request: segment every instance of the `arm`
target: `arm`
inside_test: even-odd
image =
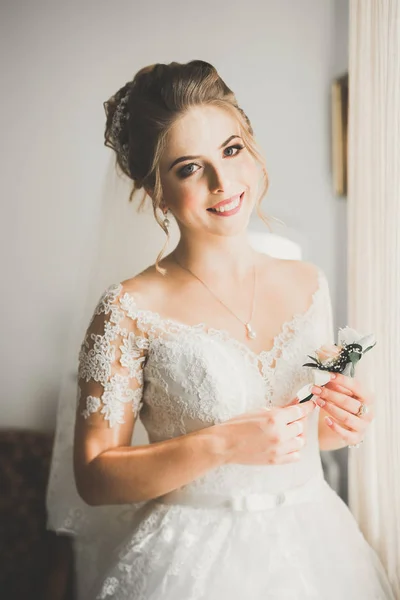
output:
[[[223,446],[213,426],[203,430],[154,444],[133,447],[117,445],[95,456],[82,474],[80,494],[89,505],[118,504],[129,503],[152,499],[184,485],[203,475],[210,470],[225,462]]]
[[[74,470],[77,489],[83,500],[92,506],[138,502],[159,496],[190,482],[226,461],[227,446],[218,425],[158,443],[134,447],[130,445],[135,422],[142,405],[143,369],[148,343],[145,333],[138,328],[132,297],[124,293],[122,287],[115,286],[112,290],[104,293],[97,306],[81,347],[79,358],[78,398],[75,428],[74,451]]]

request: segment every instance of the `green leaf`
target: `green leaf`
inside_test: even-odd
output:
[[[373,344],[373,345],[366,348],[363,352],[363,354],[364,354],[373,348],[376,344],[377,343]]]
[[[307,355],[309,358],[317,363],[319,362],[318,359],[315,358],[309,355]]]
[[[300,404],[307,401],[311,400],[311,399],[313,396],[313,394],[312,394],[308,396],[299,402],[299,404]]]
[[[353,364],[357,364],[357,363],[361,358],[362,355],[359,354],[354,352],[350,352],[349,354],[349,358],[352,363]]]

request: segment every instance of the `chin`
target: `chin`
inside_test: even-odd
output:
[[[250,218],[250,214],[246,219],[242,219],[238,222],[230,224],[223,224],[223,226],[220,226],[209,228],[210,232],[216,235],[230,237],[239,235],[243,233],[247,230],[249,224]]]

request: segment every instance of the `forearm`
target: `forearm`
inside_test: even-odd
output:
[[[186,484],[205,474],[212,469],[226,462],[229,450],[226,438],[217,425],[182,436],[161,442],[140,446],[127,446],[112,448],[95,457],[87,466],[80,488],[80,492],[85,502],[95,506],[138,502],[154,498],[169,492]]]

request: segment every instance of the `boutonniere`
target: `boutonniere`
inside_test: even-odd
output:
[[[355,377],[355,367],[362,356],[376,345],[374,334],[362,335],[350,327],[339,328],[337,344],[327,344],[323,345],[314,352],[315,356],[306,355],[314,362],[302,364],[305,367],[312,368],[312,372],[313,382],[302,387],[296,394],[301,403],[310,400],[312,397],[311,389],[314,385],[323,386],[330,381],[330,372],[338,372],[351,377]]]

